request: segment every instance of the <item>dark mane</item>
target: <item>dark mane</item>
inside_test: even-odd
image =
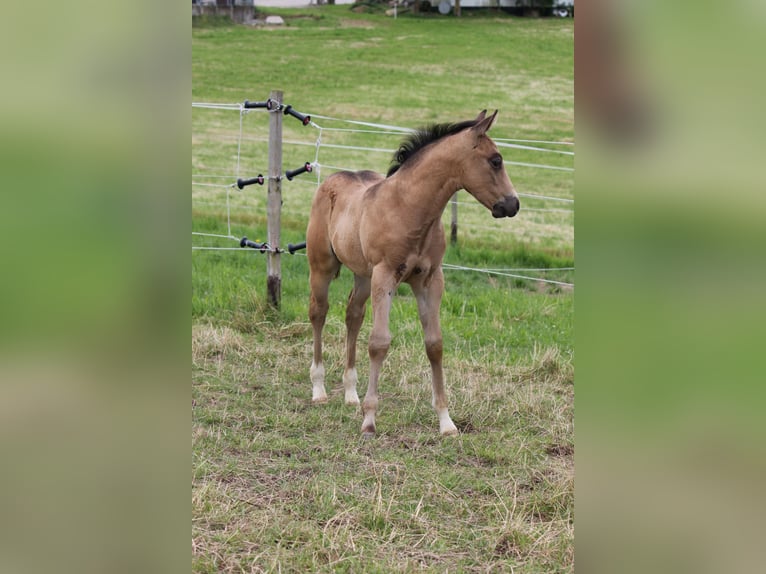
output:
[[[417,130],[402,141],[398,149],[394,154],[391,164],[386,176],[389,177],[402,167],[407,161],[428,145],[444,137],[455,134],[477,124],[475,119],[458,123],[451,123],[433,124]]]

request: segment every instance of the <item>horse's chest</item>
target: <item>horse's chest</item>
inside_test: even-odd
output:
[[[401,235],[387,251],[387,257],[389,265],[394,271],[397,280],[405,282],[430,276],[434,268],[439,266],[445,251],[445,240],[441,225],[434,225],[429,229],[423,230],[419,233]]]
[[[414,280],[420,280],[431,275],[433,267],[432,261],[420,258],[410,258],[407,262],[400,263],[395,270],[395,278],[400,282],[406,282]]]

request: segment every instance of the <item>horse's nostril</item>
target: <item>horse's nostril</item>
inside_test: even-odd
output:
[[[507,196],[495,204],[492,209],[492,213],[495,218],[510,217],[515,216],[518,211],[520,206],[518,197],[511,196]]]

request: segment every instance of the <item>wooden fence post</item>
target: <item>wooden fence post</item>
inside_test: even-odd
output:
[[[280,244],[281,210],[282,136],[282,114],[280,109],[270,112],[268,187],[267,204],[268,243],[272,250],[268,252],[267,265],[267,296],[269,304],[279,310],[281,302],[281,266],[280,253],[274,251]],[[273,90],[270,94],[270,99],[282,104],[283,91]]]

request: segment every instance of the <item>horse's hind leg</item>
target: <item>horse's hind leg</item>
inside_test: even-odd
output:
[[[445,436],[457,434],[458,430],[451,419],[448,411],[442,362],[443,354],[442,337],[439,316],[439,311],[444,285],[442,270],[437,268],[429,282],[423,282],[411,283],[417,301],[420,319],[423,327],[426,351],[432,370],[432,386],[433,392],[432,403],[439,419],[440,433]]]
[[[340,269],[340,264],[331,252],[328,256],[324,261],[319,262],[313,253],[309,257],[311,270],[309,279],[311,291],[309,309],[309,316],[313,330],[313,358],[310,370],[310,377],[312,384],[312,403],[318,403],[327,402],[327,396],[324,385],[325,379],[325,372],[322,359],[322,333],[329,307],[328,296],[330,283]]]
[[[350,405],[359,405],[360,403],[356,388],[358,381],[357,371],[355,367],[357,342],[358,336],[366,311],[366,302],[370,295],[370,279],[355,275],[355,284],[350,294],[346,312],[346,325],[347,329],[346,348],[346,363],[343,378],[345,393],[345,404]]]

